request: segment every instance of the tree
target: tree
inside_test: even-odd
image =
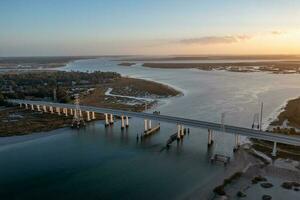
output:
[[[66,89],[62,87],[58,87],[57,90],[57,94],[56,92],[57,97],[57,101],[62,103],[66,103],[70,101],[70,99],[67,93],[67,90]]]

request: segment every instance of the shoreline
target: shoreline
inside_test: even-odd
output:
[[[178,90],[178,87],[170,84],[159,81],[155,81],[155,80],[149,78],[145,78],[137,76],[130,76],[130,77],[139,79],[152,81],[155,82],[172,87],[173,88],[182,93],[181,95],[185,95],[189,92],[188,91],[184,91],[181,89]],[[270,115],[274,117],[274,119],[276,119],[280,113],[281,109],[281,108],[285,106],[289,100],[294,99],[292,98],[285,100],[283,104],[282,104],[277,108],[273,110],[275,111],[271,113],[266,119],[267,123],[269,118]],[[222,182],[224,178],[227,178],[227,175],[230,176],[227,174],[224,174],[223,177]],[[193,199],[198,197],[196,196],[198,195],[193,194],[191,195],[194,196]],[[166,97],[167,101],[171,98],[175,98],[173,97]],[[175,97],[181,96],[180,95],[180,94],[176,96]],[[250,139],[246,138],[247,141],[250,141],[248,140]],[[268,125],[266,126],[269,126],[269,122]],[[213,192],[211,191],[210,191],[208,192]],[[240,165],[239,167],[241,167]],[[213,180],[212,182],[214,182]],[[189,197],[188,199],[190,199]],[[230,169],[230,166],[229,167]]]
[[[80,91],[81,99],[81,105],[91,105],[109,108],[121,109],[141,112],[145,111],[145,105],[148,105],[147,111],[155,106],[158,101],[160,105],[170,98],[182,95],[181,92],[167,85],[152,81],[141,79],[124,77],[120,75],[120,77],[109,82],[102,84],[95,83],[86,85],[67,86],[66,91],[73,91],[74,88]],[[5,107],[0,116],[0,129],[0,137],[10,137],[16,135],[27,135],[36,132],[51,131],[69,125],[73,119],[69,116],[67,120],[62,116],[44,114],[43,112],[29,112],[28,110],[20,109],[17,107]],[[75,75],[73,71],[73,76],[80,75],[85,78],[90,75],[80,73]],[[100,114],[95,117],[99,120],[103,120],[104,117]],[[11,128],[15,124],[19,124],[16,129]],[[62,75],[54,73],[53,78]],[[18,80],[19,74],[15,74],[15,79]],[[32,77],[29,71],[27,78]],[[45,116],[41,119],[38,117],[41,115]],[[35,74],[37,77],[41,76],[41,74]],[[47,83],[48,78],[43,81]],[[91,78],[97,75],[92,74]],[[14,77],[9,76],[9,80]],[[56,119],[55,124],[52,120]],[[32,124],[32,126],[28,126],[28,124]],[[111,74],[104,74],[107,76]],[[5,76],[2,77],[6,80]],[[82,91],[79,89],[85,89]],[[37,98],[34,95],[33,98]]]
[[[240,72],[244,73],[261,72],[267,72],[275,74],[300,74],[300,70],[298,66],[300,61],[272,61],[270,62],[235,62],[231,63],[225,62],[217,63],[219,62],[209,62],[205,63],[199,62],[188,62],[184,63],[174,62],[143,62],[141,66],[151,68],[170,69],[192,69],[190,68],[197,69],[206,71],[219,70],[225,70],[231,72]]]

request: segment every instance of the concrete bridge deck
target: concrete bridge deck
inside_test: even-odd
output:
[[[87,106],[81,105],[81,110],[85,111],[89,111],[102,114],[107,113],[112,114],[118,116],[122,116],[122,115],[130,117],[134,117],[171,123],[184,125],[192,127],[196,127],[218,131],[223,131],[223,127],[222,124],[204,121],[185,118],[171,116],[165,115],[161,115],[148,113],[127,111],[114,109],[103,108],[91,106]],[[235,134],[246,136],[249,138],[263,139],[264,140],[286,144],[294,145],[296,146],[300,146],[300,137],[283,135],[281,134],[276,134],[268,132],[250,129],[248,128],[240,127],[229,125],[224,125],[225,129],[224,129],[226,133]],[[15,99],[10,99],[6,101],[16,104],[30,104],[44,106],[42,105],[49,106],[58,107],[62,108],[75,109],[75,105],[71,104],[54,103],[50,102],[38,101],[23,100]]]

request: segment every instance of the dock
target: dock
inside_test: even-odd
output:
[[[213,163],[217,161],[222,162],[223,162],[225,166],[230,162],[230,157],[228,156],[223,155],[219,154],[214,154],[211,158],[210,160],[212,164]]]
[[[155,127],[150,129],[149,128],[146,132],[145,130],[143,137],[151,135],[155,133],[159,130],[160,130],[160,124]]]

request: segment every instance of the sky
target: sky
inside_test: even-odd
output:
[[[235,54],[300,54],[300,0],[213,0],[209,1],[195,0],[0,0],[0,57],[7,56],[50,56],[79,55],[184,55]]]

